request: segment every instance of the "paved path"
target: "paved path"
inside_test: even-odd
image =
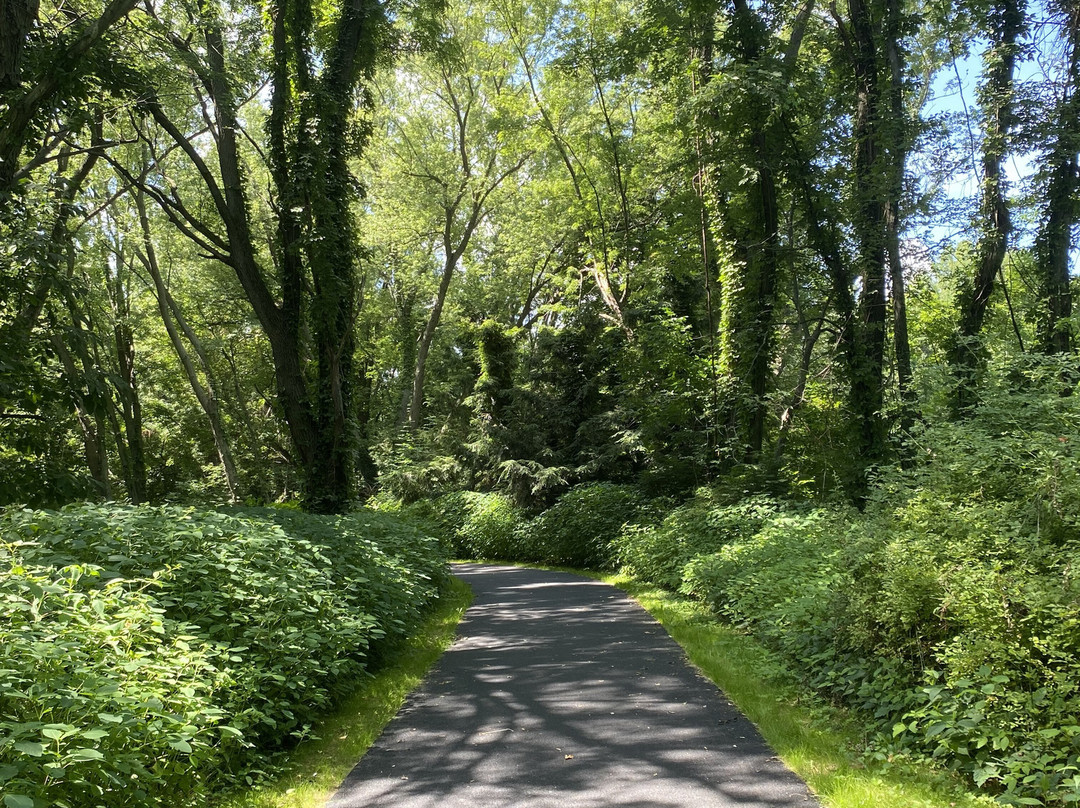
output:
[[[341,786],[327,808],[608,808],[733,808],[818,807],[804,784],[780,763],[755,730],[710,682],[688,665],[680,649],[645,611],[615,588],[580,576],[515,567],[457,564],[453,571],[472,586],[476,597],[459,628],[459,638]]]

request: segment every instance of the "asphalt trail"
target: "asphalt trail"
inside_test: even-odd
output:
[[[819,807],[804,784],[778,760],[754,728],[711,683],[687,663],[681,649],[643,609],[614,587],[575,575],[515,567],[455,564],[454,572],[472,586],[476,597],[459,628],[459,637],[331,799],[327,808],[601,808],[737,808]]]

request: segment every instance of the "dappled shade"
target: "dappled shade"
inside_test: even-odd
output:
[[[750,807],[817,805],[804,785],[777,759],[752,726],[713,685],[687,664],[681,650],[648,614],[619,591],[602,583],[568,574],[490,565],[458,565],[454,570],[474,588],[477,599],[460,628],[460,638],[344,783],[329,808],[392,805],[402,808],[429,806],[647,806]]]

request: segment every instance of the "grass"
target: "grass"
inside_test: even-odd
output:
[[[434,613],[401,648],[388,656],[393,661],[380,670],[335,712],[314,729],[315,737],[301,743],[287,754],[284,773],[243,793],[237,793],[217,803],[220,808],[321,808],[330,796],[400,708],[408,694],[417,686],[434,663],[453,640],[457,626],[472,597],[470,587],[454,577],[447,592],[436,605]]]
[[[989,797],[964,791],[948,774],[901,761],[865,764],[856,752],[863,735],[857,722],[843,711],[817,702],[785,677],[764,647],[745,635],[717,622],[702,605],[624,576],[604,576],[604,580],[619,587],[638,600],[685,650],[690,660],[710,678],[746,714],[785,763],[808,783],[827,808],[973,808],[1000,805]]]

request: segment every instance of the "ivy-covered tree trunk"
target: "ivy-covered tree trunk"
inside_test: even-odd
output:
[[[355,413],[353,398],[357,283],[356,276],[357,242],[350,205],[355,195],[355,181],[347,166],[352,146],[349,129],[359,80],[370,78],[375,66],[374,27],[382,21],[383,10],[376,0],[353,0],[344,6],[335,42],[315,89],[311,118],[317,137],[306,143],[314,169],[306,179],[302,165],[293,167],[292,182],[307,182],[306,199],[310,207],[305,251],[313,286],[310,322],[316,345],[318,372],[313,404],[316,434],[315,463],[308,473],[308,503],[314,510],[333,511],[342,509],[353,491]]]
[[[735,160],[736,172],[722,192],[720,209],[730,254],[721,264],[720,370],[727,381],[727,405],[732,457],[739,462],[757,462],[760,458],[765,435],[767,408],[766,398],[773,356],[774,330],[773,316],[776,300],[779,240],[776,169],[780,136],[777,130],[778,111],[773,108],[772,91],[779,89],[766,83],[779,70],[768,53],[768,31],[765,24],[744,0],[736,0],[731,24],[727,35],[743,84],[736,113],[742,125],[732,154],[716,155],[714,159]]]
[[[989,9],[988,27],[991,40],[985,59],[985,77],[980,90],[980,100],[986,115],[982,154],[981,231],[977,247],[977,264],[974,276],[961,292],[957,303],[959,322],[948,354],[953,374],[952,409],[957,416],[969,413],[978,402],[977,375],[982,361],[979,340],[996,279],[1000,275],[1012,230],[1003,166],[1009,148],[1008,135],[1014,120],[1014,71],[1019,48],[1018,41],[1024,27],[1024,0],[997,0]]]
[[[212,104],[218,172],[210,171],[199,150],[154,98],[145,107],[188,157],[205,184],[226,232],[222,238],[170,193],[156,187],[151,193],[169,216],[203,248],[233,269],[271,346],[279,404],[303,475],[305,507],[318,512],[338,512],[348,507],[352,494],[357,431],[353,397],[357,285],[356,274],[357,248],[350,207],[358,192],[347,161],[365,140],[350,126],[358,106],[368,102],[359,93],[373,74],[385,12],[378,0],[348,0],[327,36],[315,35],[316,16],[309,0],[282,0],[269,8],[271,53],[267,156],[273,185],[277,240],[272,246],[279,280],[280,304],[261,264],[253,233],[254,214],[248,199],[240,139],[236,80],[229,70],[220,11],[206,0],[192,19],[206,46],[203,58],[181,37],[169,37]]]
[[[1047,354],[1067,354],[1072,350],[1074,335],[1071,329],[1072,302],[1069,267],[1070,251],[1073,245],[1072,234],[1080,214],[1080,201],[1076,198],[1080,187],[1080,165],[1077,160],[1080,149],[1080,3],[1063,4],[1066,57],[1065,85],[1050,140],[1051,146],[1046,168],[1049,172],[1042,226],[1036,241],[1035,250],[1043,303],[1039,321],[1039,349]]]
[[[471,398],[475,422],[475,439],[469,446],[474,460],[475,470],[488,485],[496,481],[499,464],[507,458],[514,427],[507,422],[514,392],[514,374],[517,363],[517,347],[512,331],[491,319],[480,325],[477,341],[480,370]]]
[[[904,58],[901,46],[901,0],[885,0],[884,51],[888,77],[886,94],[888,98],[888,116],[885,127],[887,134],[885,138],[889,177],[887,185],[885,220],[893,322],[893,342],[897,376],[897,385],[902,404],[901,426],[905,433],[910,429],[915,405],[910,343],[908,328],[905,281],[901,253],[900,236],[902,227],[901,214],[905,171],[910,144],[909,128],[904,100]]]
[[[867,0],[849,0],[850,21],[841,28],[853,73],[855,96],[852,125],[853,157],[853,199],[852,222],[857,244],[855,275],[861,279],[861,292],[855,312],[848,364],[850,403],[859,455],[856,461],[859,479],[867,468],[880,461],[885,455],[886,432],[882,414],[884,395],[883,363],[886,334],[886,265],[888,240],[886,218],[891,171],[882,147],[882,117],[886,115],[882,95],[882,60],[880,44],[880,9],[872,9]],[[857,479],[854,486],[861,491],[864,483]]]

